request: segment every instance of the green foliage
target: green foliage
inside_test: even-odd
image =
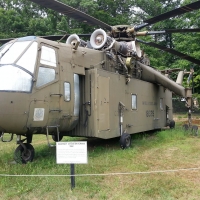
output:
[[[25,30],[26,26],[27,25],[23,23],[23,19],[22,19],[21,15],[20,15],[14,10],[9,10],[7,11],[1,8],[0,9],[0,24],[1,30],[0,34],[1,38],[12,37],[18,36],[18,35],[22,34]]]
[[[42,7],[27,0],[0,0],[0,38],[9,38],[30,35],[46,35],[61,34],[59,30],[69,33],[90,33],[94,31],[94,29],[100,27],[88,26],[87,24],[71,19],[56,12]],[[66,4],[90,15],[110,25],[129,24],[136,25],[142,23],[144,20],[189,3],[197,1],[195,0],[176,0],[178,1],[170,0],[169,1],[163,0],[114,0],[59,0]],[[187,33],[177,34],[179,33],[173,34],[150,36],[141,39],[158,43],[164,46],[169,47],[199,59],[200,57],[200,46],[199,33]],[[174,68],[179,68],[189,70],[192,65],[195,69],[194,82],[195,93],[200,93],[200,67],[178,57],[146,45],[141,45],[144,50],[149,56],[152,66],[159,69]],[[196,28],[200,27],[200,10],[197,10],[170,19],[159,22],[144,29],[149,30],[149,31],[182,28]]]

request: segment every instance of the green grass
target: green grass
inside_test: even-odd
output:
[[[16,177],[0,176],[0,198],[8,200],[29,199],[33,200],[38,199],[63,199],[80,200],[89,199],[93,200],[100,199],[125,200],[130,199],[145,200],[158,199],[162,200],[187,199],[199,199],[200,193],[199,181],[200,179],[200,170],[193,170],[189,171],[185,171],[161,173],[139,174],[99,176],[80,176],[76,177],[76,187],[71,192],[70,177]],[[194,136],[189,133],[177,128],[177,129],[158,132],[132,135],[132,147],[125,150],[119,149],[119,139],[103,140],[88,140],[88,164],[75,165],[75,170],[76,174],[103,174],[116,173],[141,172],[176,169],[199,167],[200,163],[200,138]],[[35,136],[33,142],[36,152],[34,162],[25,165],[19,164],[13,164],[13,153],[16,147],[15,142],[7,143],[0,143],[0,174],[31,175],[70,175],[70,165],[57,165],[55,148],[49,148],[46,144],[45,136]],[[70,138],[66,137],[63,141],[72,140],[77,140],[78,138]]]

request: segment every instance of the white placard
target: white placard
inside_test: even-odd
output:
[[[87,142],[85,141],[80,141],[76,142],[57,142],[56,145],[56,160],[57,164],[86,164],[88,163],[87,150]]]

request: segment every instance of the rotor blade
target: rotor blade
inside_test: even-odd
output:
[[[70,35],[71,34],[67,34],[65,35],[55,35],[41,36],[37,36],[45,39],[56,41],[57,40],[63,39],[61,40],[67,39]],[[80,37],[89,37],[92,35],[90,34],[76,34]]]
[[[71,34],[68,34],[64,35],[55,35],[41,36],[36,36],[39,37],[50,40],[55,41],[62,39],[63,40],[67,39],[70,35]],[[0,44],[4,44],[12,40],[17,39],[15,38],[8,38],[6,39],[0,39]],[[92,35],[90,34],[76,34],[80,37],[89,37]]]
[[[154,35],[159,34],[176,33],[181,33],[196,32],[200,32],[200,28],[195,28],[197,29],[167,29],[163,31],[149,31],[137,32],[136,35],[137,36]]]
[[[68,38],[69,36],[69,34],[65,34],[67,35],[55,35],[43,36],[39,36],[39,37],[50,40],[54,41],[59,40],[62,38],[63,40]]]
[[[162,14],[152,18],[148,19],[143,22],[145,23],[139,26],[142,27],[142,28],[151,24],[157,23],[157,22],[165,20],[175,16],[179,15],[196,10],[200,8],[200,1],[198,0],[199,1],[183,6],[168,12]],[[139,29],[141,29],[140,27]]]
[[[17,39],[15,38],[8,38],[6,39],[0,39],[0,44],[4,44],[12,40]]]
[[[200,65],[200,60],[194,58],[190,56],[177,51],[173,49],[162,46],[152,42],[148,42],[138,39],[136,39],[137,41],[150,46],[157,48],[164,51],[168,52],[181,58],[189,61],[198,65]]]
[[[29,0],[40,5],[44,7],[49,8],[60,13],[75,19],[80,21],[84,23],[86,23],[90,25],[98,25],[103,28],[105,28],[109,30],[111,30],[111,26],[89,15],[74,8],[67,5],[56,0]]]
[[[194,32],[200,32],[200,28],[196,28],[192,29],[166,29],[165,32],[168,33],[181,33]]]

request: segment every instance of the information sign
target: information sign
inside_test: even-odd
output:
[[[56,160],[57,164],[86,164],[88,163],[87,150],[87,142],[85,141],[80,141],[76,142],[57,142],[56,145]]]

